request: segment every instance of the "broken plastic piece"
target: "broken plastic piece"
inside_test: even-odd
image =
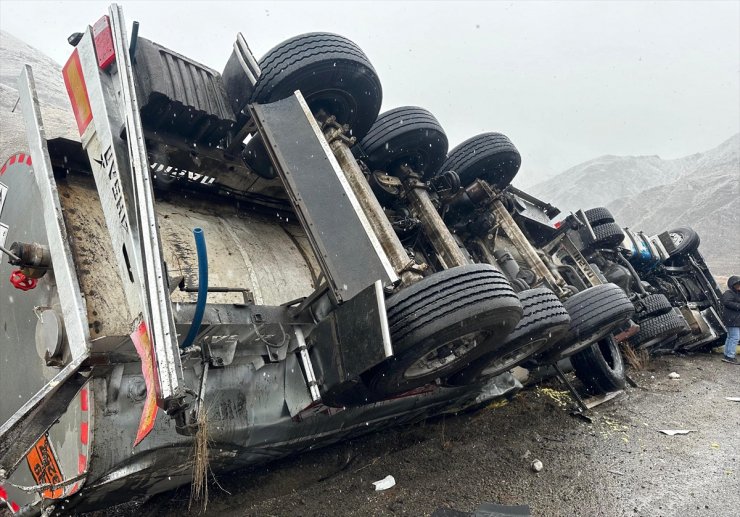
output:
[[[688,434],[689,433],[693,431],[689,430],[659,430],[659,432],[669,436],[682,435]]]
[[[379,481],[373,482],[376,491],[381,491],[386,490],[395,486],[396,482],[392,475],[389,475]]]

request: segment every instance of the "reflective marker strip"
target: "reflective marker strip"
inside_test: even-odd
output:
[[[89,440],[88,435],[89,430],[87,422],[81,422],[80,433],[80,440],[81,444],[86,445],[87,445]]]
[[[88,94],[81,67],[78,51],[76,48],[62,70],[65,85],[69,96],[80,134],[82,136],[92,119],[92,113]]]
[[[25,165],[31,166],[32,162],[31,155],[27,155],[24,153],[16,153],[7,159],[0,169],[0,177],[6,172],[8,167],[18,162],[20,164],[25,161]]]
[[[88,392],[87,388],[82,388],[81,392],[80,393],[80,399],[81,409],[83,412],[88,411]]]
[[[81,446],[80,450],[86,450],[83,448],[88,446],[90,441],[88,414],[89,406],[89,389],[85,387],[80,390],[79,398],[80,402],[81,419],[80,426],[80,440]],[[88,456],[78,452],[78,475],[86,472],[88,467]],[[65,495],[67,497],[78,492],[81,487],[80,482],[76,482]]]
[[[0,485],[0,503],[7,502],[10,506],[11,512],[15,513],[19,511],[19,505],[14,501],[8,500],[8,495],[6,491],[2,485]],[[6,505],[0,505],[0,509],[1,508]]]

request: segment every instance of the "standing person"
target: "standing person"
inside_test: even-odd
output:
[[[727,328],[727,335],[724,348],[724,356],[722,361],[733,364],[740,364],[736,358],[736,350],[740,337],[740,276],[731,276],[728,280],[727,284],[729,289],[723,293],[721,300],[723,307],[723,322]]]

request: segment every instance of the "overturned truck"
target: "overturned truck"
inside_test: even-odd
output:
[[[593,391],[611,391],[624,385],[618,342],[634,337],[648,297],[682,274],[707,269],[689,253],[676,264],[650,268],[650,286],[625,264],[632,280],[598,269],[627,253],[613,237],[609,246],[593,246],[600,226],[583,211],[554,223],[558,210],[508,185],[520,167],[520,156],[507,137],[494,133],[474,137],[449,153],[446,135],[433,115],[420,107],[400,107],[379,115],[383,89],[372,65],[354,42],[330,33],[303,34],[282,43],[257,62],[240,34],[222,74],[140,36],[136,23],[129,39],[120,7],[114,5],[96,24],[69,38],[74,49],[62,73],[74,114],[73,135],[47,135],[30,66],[19,78],[20,106],[27,133],[27,147],[9,157],[0,171],[0,317],[2,321],[0,383],[0,400],[0,499],[10,509],[27,515],[95,509],[170,489],[192,480],[194,444],[207,435],[209,466],[217,472],[255,465],[389,426],[477,405],[522,388],[509,371],[516,365],[555,366],[569,359],[582,382]],[[668,305],[707,322],[701,343],[718,338],[724,330],[710,316],[713,300],[687,303],[677,286]]]

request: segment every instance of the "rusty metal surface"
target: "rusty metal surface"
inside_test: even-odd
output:
[[[463,253],[433,204],[424,185],[415,185],[413,179],[407,179],[405,183],[407,196],[414,213],[420,220],[425,234],[440,258],[447,268],[456,267],[470,263]]]
[[[340,136],[335,128],[330,128],[325,133],[332,151],[344,173],[348,183],[354,193],[372,228],[396,273],[401,279],[403,284],[408,285],[417,281],[422,278],[421,274],[414,269],[416,264],[409,256],[392,227],[380,204],[372,191],[347,143]]]
[[[539,278],[545,282],[549,288],[556,292],[560,298],[567,294],[564,288],[565,283],[562,278],[556,278],[546,265],[545,265],[535,249],[528,240],[501,201],[497,199],[492,201],[492,210],[497,222],[515,246],[522,257]]]

